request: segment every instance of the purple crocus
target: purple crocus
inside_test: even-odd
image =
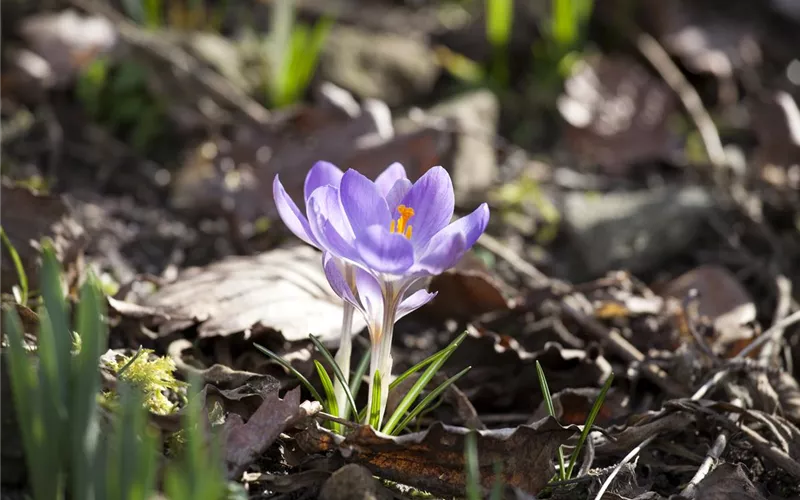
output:
[[[275,186],[276,202],[284,222],[301,238],[324,251],[324,265],[327,278],[335,292],[363,314],[369,327],[372,347],[370,382],[374,381],[377,371],[381,376],[380,424],[388,394],[392,362],[390,350],[394,323],[398,319],[430,301],[436,295],[419,288],[422,280],[450,268],[473,246],[488,224],[489,212],[487,205],[483,204],[470,214],[451,223],[454,209],[454,196],[452,182],[448,173],[441,167],[433,167],[415,183],[410,182],[402,165],[395,163],[388,168],[373,182],[355,170],[349,170],[339,177],[327,171],[326,176],[315,174],[310,191],[308,178],[306,184],[307,220],[287,197],[276,177]],[[373,393],[370,389],[370,408]]]
[[[310,229],[308,220],[288,194],[276,174],[273,184],[273,195],[280,217],[291,231],[299,238],[309,244],[321,250],[325,250],[324,246],[319,242]],[[309,198],[317,188],[325,186],[339,187],[344,172],[330,162],[318,161],[309,171],[304,182],[304,206],[308,207]],[[343,310],[343,316],[339,347],[336,354],[335,361],[341,370],[347,383],[349,379],[352,349],[352,324],[354,307],[350,302],[345,300]],[[334,381],[334,392],[342,418],[347,418],[350,409],[343,385],[337,377]],[[351,264],[341,261],[337,261],[345,283],[349,283],[352,293],[357,293],[355,286],[355,269]],[[403,167],[396,163],[389,166],[378,178],[378,182],[385,183],[385,179],[392,179],[396,177],[398,169],[404,173]]]

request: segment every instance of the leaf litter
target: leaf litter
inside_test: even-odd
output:
[[[513,47],[522,76],[506,89],[453,95],[454,78],[437,68],[439,83],[403,64],[402,56],[372,68],[336,68],[347,89],[316,81],[303,102],[285,110],[267,110],[228,73],[199,63],[190,72],[176,63],[203,59],[188,40],[142,30],[91,1],[73,0],[81,11],[40,15],[9,9],[9,23],[26,27],[4,55],[10,70],[4,76],[2,225],[35,285],[40,238],[51,237],[73,288],[87,268],[109,276],[110,352],[130,358],[140,348],[171,360],[181,381],[197,375],[210,432],[225,435],[227,474],[262,499],[288,494],[327,498],[410,496],[407,487],[441,496],[464,496],[469,481],[464,450],[471,428],[477,430],[479,482],[487,493],[499,478],[520,498],[608,498],[794,498],[798,493],[800,456],[797,318],[800,285],[798,180],[796,20],[781,0],[720,10],[717,2],[634,2],[636,13],[609,2],[596,3],[589,37],[600,37],[556,87],[539,90],[545,65],[529,47],[548,35],[537,28],[543,14],[515,7]],[[332,434],[326,416],[290,374],[252,349],[253,341],[270,347],[306,377],[314,378],[314,361],[325,362],[306,340],[311,332],[335,350],[341,325],[341,302],[329,287],[321,268],[322,254],[305,247],[284,247],[269,188],[276,172],[297,200],[310,165],[324,159],[372,177],[394,161],[404,163],[412,180],[440,163],[464,186],[457,186],[456,211],[467,213],[493,184],[525,186],[537,178],[537,192],[523,193],[523,216],[542,218],[542,198],[559,212],[551,239],[539,239],[493,206],[490,232],[500,243],[482,245],[429,284],[440,296],[398,323],[393,356],[400,371],[437,351],[465,329],[470,333],[435,380],[472,368],[402,435],[392,438],[350,421],[346,437]],[[165,150],[134,151],[123,132],[85,118],[86,103],[68,94],[100,52],[114,64],[137,63],[161,100],[176,140]],[[491,53],[482,35],[484,15],[463,7],[432,17],[428,2],[377,3],[369,8],[344,3],[353,38],[367,44],[375,27],[415,37],[413,49],[441,55],[441,44],[479,62]],[[571,480],[553,482],[559,444],[569,452],[601,387],[611,372],[615,377]],[[384,66],[415,80],[392,86],[392,107],[359,94],[360,70],[381,81],[398,81]],[[30,30],[44,19],[53,24],[61,16],[73,24],[95,23],[106,38],[81,40],[80,32]],[[19,451],[3,446],[3,488],[24,488]],[[2,298],[23,315],[27,346],[35,352],[38,316],[34,292],[28,305]],[[180,428],[180,411],[149,417],[165,438]],[[722,166],[711,152],[703,111],[730,155]],[[555,417],[550,416],[535,373],[540,362],[552,394]],[[640,28],[662,45],[668,64],[639,42]],[[356,315],[355,357],[368,350],[363,320]],[[3,246],[3,293],[18,279]],[[6,419],[9,393],[3,385],[3,436],[15,436],[15,422]],[[298,2],[305,15],[318,15],[327,8],[314,0]],[[416,379],[410,377],[391,396],[398,400]],[[104,369],[103,387],[114,389],[115,375]],[[235,41],[238,21],[228,19],[234,32],[218,38]],[[53,78],[35,73],[40,58]],[[175,387],[158,395],[177,403]],[[33,193],[36,183],[48,184],[49,194]],[[616,23],[629,14],[638,26]],[[323,66],[340,63],[328,53]],[[262,10],[247,15],[264,23]]]

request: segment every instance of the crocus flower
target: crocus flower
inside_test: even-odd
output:
[[[307,218],[291,198],[276,175],[273,184],[273,195],[279,215],[289,229],[301,240],[321,250],[326,250],[312,232]],[[344,175],[343,171],[329,162],[319,161],[311,168],[306,177],[304,185],[304,202],[307,210],[310,196],[320,187],[327,186],[338,188]],[[335,359],[347,382],[349,378],[352,347],[352,321],[354,310],[352,303],[345,299],[343,314],[342,329],[339,348]],[[375,181],[379,185],[393,184],[397,178],[405,178],[405,170],[398,162],[389,166]],[[352,294],[358,294],[355,285],[355,269],[351,264],[337,259],[337,263],[346,286],[350,287]],[[342,416],[346,418],[347,401],[344,388],[337,378],[334,382],[336,399],[339,408],[346,412]]]
[[[447,171],[440,167],[431,168],[413,185],[407,178],[403,168],[397,164],[389,168],[374,183],[353,169],[345,172],[339,182],[322,185],[313,190],[307,200],[307,233],[309,238],[325,251],[324,266],[329,283],[338,295],[361,311],[369,326],[372,348],[370,382],[374,381],[376,372],[380,372],[381,380],[379,426],[385,408],[392,363],[390,351],[394,324],[396,320],[430,301],[436,295],[423,290],[412,291],[420,281],[450,268],[473,246],[488,224],[489,212],[487,205],[483,204],[470,214],[451,223],[454,209],[454,196],[452,183]],[[348,280],[347,266],[355,271],[353,280]],[[373,390],[370,390],[370,409]]]

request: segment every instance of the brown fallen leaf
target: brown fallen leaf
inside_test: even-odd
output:
[[[196,325],[199,337],[225,336],[239,332],[247,332],[256,327],[272,329],[281,333],[287,341],[305,340],[311,332],[325,342],[335,341],[340,333],[341,325],[342,303],[329,286],[321,265],[321,254],[308,246],[297,246],[286,249],[279,249],[253,256],[228,258],[205,267],[187,269],[176,280],[143,300],[142,306],[157,308],[167,315],[177,319],[162,320],[153,318],[161,336]],[[360,315],[355,315],[355,332],[364,327],[365,323]]]
[[[277,213],[272,196],[265,196],[271,189],[274,177],[278,173],[288,194],[300,204],[303,199],[303,189],[306,173],[319,160],[329,161],[343,169],[352,168],[373,179],[393,162],[400,162],[405,166],[410,179],[414,180],[434,165],[443,164],[442,157],[448,153],[452,143],[450,134],[435,127],[427,127],[410,133],[394,135],[393,130],[381,131],[392,126],[380,113],[359,110],[359,115],[351,116],[328,105],[324,108],[297,107],[294,115],[287,116],[267,130],[258,130],[243,125],[202,142],[187,153],[184,165],[176,175],[171,202],[178,208],[191,212],[223,211],[234,215],[239,221],[252,223],[260,217],[277,218]]]
[[[264,400],[256,412],[245,422],[239,414],[229,414],[224,425],[223,431],[225,435],[225,456],[228,478],[232,480],[238,479],[249,464],[267,449],[286,428],[318,411],[320,407],[318,403],[300,404],[300,389],[296,388],[288,392],[283,399],[278,398],[278,388],[272,388],[264,394]]]
[[[485,411],[488,407],[499,411],[512,406],[533,412],[542,400],[538,383],[535,364],[538,360],[544,369],[551,391],[555,393],[569,387],[600,387],[612,371],[610,363],[602,355],[592,355],[581,349],[568,349],[556,342],[547,342],[542,349],[532,352],[527,350],[515,339],[488,331],[469,328],[470,333],[444,366],[447,373],[455,373],[468,366],[472,366],[471,370],[460,379],[459,386],[473,404]]]
[[[38,287],[38,276],[40,243],[43,238],[50,238],[53,242],[56,254],[64,269],[67,283],[71,284],[79,277],[83,251],[87,242],[85,231],[70,214],[69,208],[60,196],[36,194],[24,187],[13,186],[3,181],[0,194],[0,210],[2,214],[2,227],[12,245],[19,255],[31,289]],[[19,283],[16,269],[8,254],[6,246],[2,243],[0,250],[2,292],[6,292]]]
[[[750,480],[741,464],[722,463],[713,470],[704,480],[699,483],[695,498],[707,500],[767,500],[753,484]]]
[[[424,311],[441,319],[452,319],[468,321],[474,319],[483,314],[498,311],[507,311],[514,305],[514,301],[507,298],[509,294],[509,287],[501,281],[498,277],[494,276],[480,258],[471,253],[467,253],[454,267],[433,278],[429,287],[430,292],[438,292],[437,296],[432,302],[425,306]]]
[[[674,137],[668,126],[669,116],[676,108],[673,95],[663,82],[654,77],[642,66],[629,58],[605,56],[590,62],[581,64],[565,84],[565,92],[557,101],[558,107],[565,124],[565,139],[570,148],[585,161],[602,165],[610,173],[623,173],[633,163],[663,158],[669,155],[673,144]]]
[[[552,395],[552,402],[555,415],[560,423],[581,425],[585,423],[595,401],[600,392],[600,388],[568,388]],[[625,400],[628,395],[612,387],[607,393],[594,425],[604,426],[626,415],[630,409],[625,408]],[[548,415],[546,405],[543,401],[531,419],[532,422],[540,420]]]
[[[713,325],[716,334],[711,343],[714,351],[724,354],[728,357],[732,357],[753,339],[753,330],[745,325],[756,320],[756,308],[752,298],[732,273],[723,267],[715,265],[705,265],[696,268],[674,279],[659,290],[662,295],[684,301],[692,289],[698,292],[697,298],[687,303],[690,309],[694,307],[698,319],[708,321]]]
[[[368,426],[359,426],[343,439],[315,424],[297,436],[298,444],[309,454],[339,450],[347,461],[364,465],[380,477],[418,488],[442,496],[463,495],[465,491],[465,464],[464,460],[465,438],[470,429],[434,423],[427,431],[394,437],[378,433]],[[535,494],[545,486],[555,473],[554,459],[557,448],[580,430],[576,426],[564,427],[550,416],[533,424],[504,429],[477,431],[477,444],[482,485],[489,489],[495,482],[495,463],[502,464],[501,478],[505,484]]]

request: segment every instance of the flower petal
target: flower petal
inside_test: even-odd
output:
[[[401,163],[395,162],[388,166],[375,180],[375,184],[382,196],[386,197],[389,192],[398,180],[404,179],[408,180],[405,169]]]
[[[430,169],[415,183],[404,197],[401,204],[413,209],[415,213],[410,222],[413,228],[412,240],[415,248],[423,248],[433,236],[445,227],[449,223],[454,211],[454,195],[452,182],[449,175],[445,169],[437,166]]]
[[[321,248],[340,258],[352,261],[360,261],[359,257],[353,245],[353,236],[348,224],[339,208],[338,191],[331,186],[323,186],[314,191],[308,201],[308,210],[310,231]]]
[[[366,230],[362,237],[356,239],[355,247],[363,263],[370,269],[380,273],[401,274],[408,270],[414,263],[414,252],[412,242],[400,233],[391,233],[386,226],[374,225]]]
[[[370,333],[376,332],[380,329],[383,319],[384,298],[382,289],[377,279],[371,274],[363,269],[357,268],[355,277],[358,294],[366,317],[365,318],[368,324],[374,326],[370,328]]]
[[[412,182],[407,179],[398,179],[385,197],[391,214],[391,212],[395,211],[400,202],[405,196],[412,186]]]
[[[470,214],[455,221],[435,235],[423,251],[419,261],[418,267],[428,273],[437,274],[453,266],[474,244],[487,227],[489,219],[489,210],[487,204],[483,203]]]
[[[290,198],[280,181],[278,175],[276,175],[273,184],[273,195],[279,215],[285,224],[298,238],[311,245],[319,248],[319,244],[312,234],[308,221],[291,198]]]
[[[323,265],[326,277],[331,287],[338,296],[363,312],[363,308],[354,295],[343,274],[340,268],[341,262],[329,252],[325,252],[323,256]]]
[[[312,233],[316,235],[314,226],[312,213],[321,215],[325,220],[329,221],[339,234],[348,242],[352,242],[355,236],[344,211],[340,201],[339,190],[331,185],[325,185],[318,188],[313,192],[307,201],[307,210]],[[313,211],[311,208],[312,204],[314,207]]]
[[[415,275],[437,275],[450,268],[462,257],[466,250],[465,239],[464,235],[458,232],[453,232],[442,234],[440,231],[441,237],[438,233],[431,241],[428,250],[419,260],[414,266],[412,273]]]
[[[304,187],[304,198],[307,202],[313,192],[319,187],[329,185],[338,188],[344,173],[337,167],[331,163],[324,161],[318,161],[309,171],[306,177]]]
[[[388,207],[385,200],[373,182],[355,170],[349,169],[344,175],[340,184],[339,193],[342,206],[349,222],[357,239],[362,238],[370,226],[378,225],[389,229],[391,218]]]
[[[416,292],[405,298],[398,306],[396,316],[396,321],[417,309],[423,306],[432,300],[439,292],[435,292],[429,293],[428,291],[423,289]]]

